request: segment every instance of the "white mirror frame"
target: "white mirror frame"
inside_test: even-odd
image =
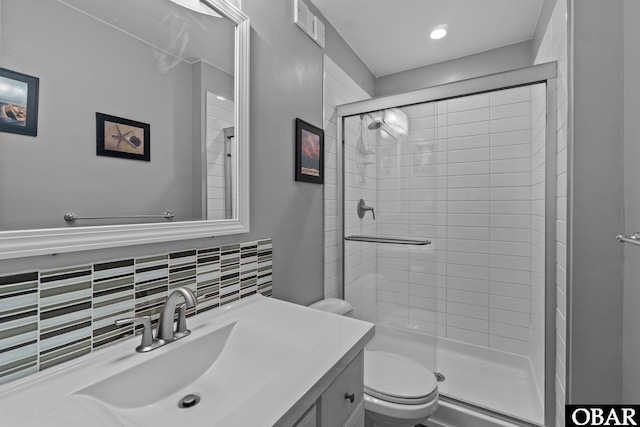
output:
[[[249,208],[249,54],[250,23],[248,17],[241,11],[223,0],[199,0],[213,8],[221,15],[235,25],[235,80],[234,84],[235,98],[235,136],[238,146],[237,191],[237,218],[228,220],[202,221],[190,221],[171,223],[138,224],[51,229],[24,230],[0,232],[0,259],[6,259],[118,247],[181,240],[245,233],[249,232],[250,213]]]

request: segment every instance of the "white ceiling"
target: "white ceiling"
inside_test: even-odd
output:
[[[534,33],[543,0],[311,0],[373,73],[377,77],[464,56],[531,39]],[[440,40],[431,40],[429,34],[435,27],[448,25],[448,35]]]

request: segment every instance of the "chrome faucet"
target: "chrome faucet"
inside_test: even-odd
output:
[[[162,309],[158,324],[156,339],[170,342],[188,335],[191,332],[186,329],[186,309],[180,308],[179,315],[178,324],[184,324],[185,328],[177,338],[174,334],[174,321],[175,311],[178,304],[178,299],[182,296],[185,301],[186,308],[192,308],[196,306],[197,300],[195,296],[191,290],[187,288],[178,288],[172,292],[166,301]]]
[[[178,288],[172,292],[165,302],[160,315],[155,339],[152,330],[151,319],[149,316],[119,319],[114,322],[116,326],[128,324],[139,325],[143,325],[142,342],[135,350],[142,353],[150,351],[169,343],[180,339],[190,334],[186,326],[186,309],[195,307],[197,304],[197,299],[193,292],[187,288]],[[186,303],[180,305],[177,324],[177,328],[174,331],[174,318],[178,301],[181,295]]]
[[[360,199],[357,206],[357,211],[359,218],[363,218],[365,214],[366,211],[371,211],[373,216],[373,220],[375,220],[375,213],[374,208],[366,205],[364,200]]]

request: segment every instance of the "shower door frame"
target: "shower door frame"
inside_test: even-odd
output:
[[[344,255],[345,251],[344,228],[344,193],[345,171],[344,164],[345,136],[343,126],[343,118],[391,108],[438,101],[523,86],[528,86],[541,83],[546,84],[545,165],[545,346],[544,425],[555,425],[556,402],[555,395],[556,346],[555,341],[556,287],[556,262],[557,175],[557,95],[556,90],[557,62],[554,61],[519,69],[449,83],[397,94],[383,96],[337,106],[337,134],[340,138],[341,146],[337,151],[337,226],[339,243],[337,247],[339,294],[341,298],[345,299],[345,276]],[[536,425],[516,419],[504,414],[488,410],[485,411],[525,426]]]

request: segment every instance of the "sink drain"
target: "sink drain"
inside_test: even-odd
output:
[[[445,376],[442,374],[438,372],[434,372],[434,376],[436,377],[437,382],[441,382],[445,381]]]
[[[181,408],[190,408],[196,405],[200,402],[201,399],[199,395],[193,394],[188,394],[179,401],[178,406]]]

